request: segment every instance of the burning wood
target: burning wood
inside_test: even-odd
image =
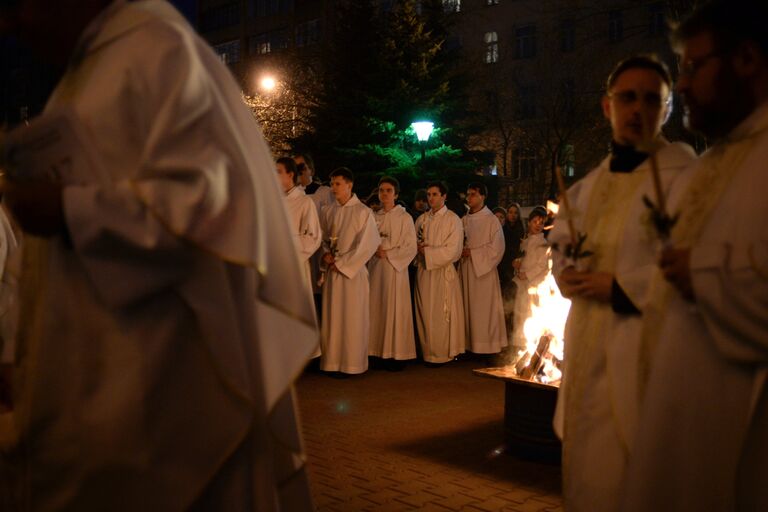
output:
[[[519,377],[532,381],[544,364],[545,360],[545,356],[549,350],[549,347],[553,337],[550,335],[545,334],[540,337],[537,347],[533,354],[526,353],[521,359],[516,367],[516,371]],[[525,363],[521,369],[520,367],[521,361]]]

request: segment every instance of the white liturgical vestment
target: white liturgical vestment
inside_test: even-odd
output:
[[[285,202],[289,217],[291,230],[302,266],[302,271],[308,287],[311,293],[310,258],[320,246],[322,241],[322,235],[317,210],[311,198],[299,187],[295,185],[285,196]]]
[[[488,354],[498,353],[508,344],[501,291],[497,266],[504,255],[505,245],[502,227],[497,218],[487,207],[483,207],[479,212],[466,214],[462,219],[465,236],[465,247],[471,251],[470,256],[461,259],[459,264],[467,335],[468,349],[475,353]]]
[[[576,297],[572,303],[565,330],[564,374],[558,397],[555,430],[563,439],[564,500],[569,511],[617,511],[626,461],[632,453],[632,442],[637,422],[639,397],[638,382],[641,314],[615,313],[612,304]],[[651,160],[647,159],[630,172],[610,172],[608,156],[600,165],[571,187],[568,192],[575,229],[587,235],[583,248],[595,254],[581,262],[589,271],[610,273],[634,306],[642,312],[646,305],[648,283],[657,259],[658,242],[642,196],[655,199],[651,171]],[[662,141],[657,156],[663,190],[669,190],[670,185],[695,158],[692,149],[685,144]],[[554,271],[556,275],[573,262],[564,257],[564,251],[571,239],[567,221],[557,219],[548,240],[553,247]]]
[[[466,350],[466,332],[461,290],[458,274],[454,266],[461,256],[463,245],[463,229],[461,219],[454,213],[444,206],[436,212],[430,211],[421,215],[414,224],[418,235],[425,246],[424,254],[418,256],[417,282],[415,294],[417,326],[424,360],[433,363],[445,363]]]
[[[644,354],[652,356],[635,446],[628,471],[623,511],[662,510],[676,512],[693,510],[758,512],[768,510],[768,389],[765,382],[768,369],[768,222],[768,201],[764,200],[768,184],[768,105],[763,104],[720,142],[712,146],[685,174],[685,180],[672,190],[669,209],[681,213],[670,240],[676,248],[690,247],[690,269],[696,304],[688,302],[656,274],[653,307],[643,325]]]
[[[380,258],[375,254],[369,263],[370,281],[370,300],[371,319],[369,355],[400,360],[416,358],[409,277],[407,270],[417,252],[416,234],[412,217],[402,206],[397,205],[386,213],[383,208],[374,214],[381,241],[381,248],[386,251],[386,258]]]
[[[366,264],[380,244],[380,238],[371,210],[354,195],[342,206],[337,201],[321,210],[321,224],[324,234],[323,251],[334,253],[336,269],[327,269],[323,286],[323,303],[321,327],[322,358],[320,367],[326,371],[338,371],[351,374],[364,373],[368,367],[368,351],[370,327],[369,292],[369,276]]]
[[[512,344],[517,350],[527,348],[527,340],[524,329],[525,323],[532,313],[533,305],[538,303],[539,287],[549,271],[550,253],[550,247],[543,233],[529,235],[521,241],[520,250],[523,254],[517,274],[514,280],[517,288],[514,305],[514,314]]]
[[[85,30],[67,70],[50,99],[45,113],[68,107],[90,137],[87,142],[96,159],[92,175],[63,184],[63,207],[68,234],[46,239],[29,236],[24,239],[13,432],[3,432],[4,449],[23,510],[103,510],[118,511],[163,510],[293,511],[313,509],[302,468],[300,439],[292,404],[291,385],[316,346],[317,334],[284,209],[270,152],[227,67],[169,3],[157,0],[117,1],[106,7]]]

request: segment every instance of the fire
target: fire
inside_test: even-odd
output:
[[[517,354],[513,362],[516,372],[520,377],[552,385],[558,385],[562,375],[561,368],[564,349],[564,332],[566,320],[571,306],[571,301],[562,296],[552,273],[552,261],[550,257],[548,264],[548,272],[542,281],[528,289],[529,295],[534,297],[531,306],[531,314],[525,321],[523,329],[527,344],[525,351]],[[524,320],[515,318],[515,322]]]

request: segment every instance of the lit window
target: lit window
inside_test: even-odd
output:
[[[460,12],[461,8],[461,0],[443,0],[443,8],[444,12],[448,13],[455,12]]]
[[[240,40],[236,40],[216,45],[213,48],[220,58],[225,64],[233,64],[239,62],[240,58]]]
[[[499,53],[498,36],[496,32],[487,32],[484,36],[484,41],[486,45],[486,49],[484,61],[486,63],[493,63],[497,62],[499,57]]]

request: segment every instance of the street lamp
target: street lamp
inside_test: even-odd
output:
[[[422,166],[425,166],[425,147],[428,140],[434,129],[434,122],[424,120],[420,121],[415,121],[410,125],[415,132],[421,148],[421,160]]]
[[[273,91],[277,87],[277,82],[275,78],[268,75],[261,78],[260,83],[260,88],[264,91],[269,93]]]

